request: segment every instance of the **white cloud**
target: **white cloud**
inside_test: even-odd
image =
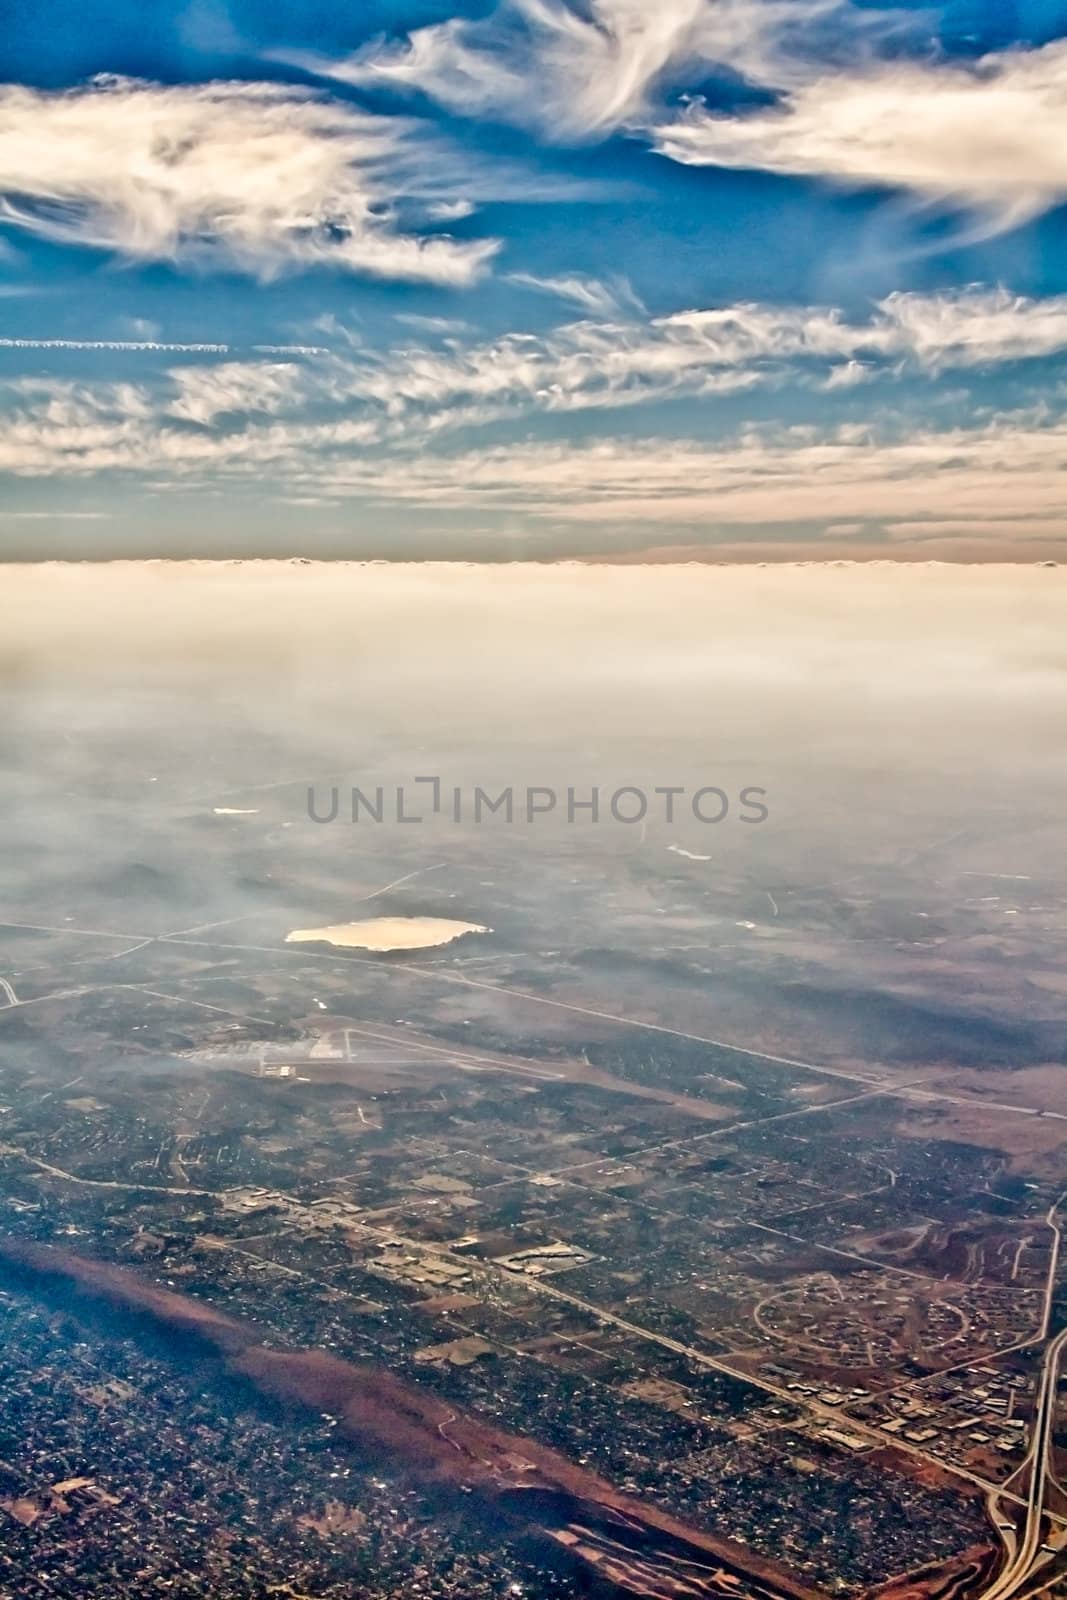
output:
[[[486,18],[455,18],[414,31],[402,42],[380,41],[344,62],[302,55],[299,64],[346,82],[422,92],[461,116],[482,117],[534,128],[553,141],[565,142],[602,136],[620,127],[636,127],[645,122],[657,90],[693,63],[721,62],[748,74],[766,73],[772,61],[784,63],[790,46],[814,20],[842,11],[841,0],[637,0],[502,0]]]
[[[897,292],[884,299],[879,308],[901,351],[909,353],[923,365],[969,367],[994,362],[1049,356],[1067,348],[1067,295],[1049,296],[1039,300],[1010,293],[1003,289],[984,289],[975,286],[955,294],[926,295]]]
[[[211,425],[218,417],[229,414],[275,414],[291,406],[300,393],[301,371],[295,364],[259,362],[228,362],[210,366],[187,366],[173,369],[169,376],[177,391],[176,397],[165,402],[168,416],[202,425]]]
[[[816,177],[855,187],[880,186],[966,207],[980,215],[979,233],[1008,228],[1042,212],[1067,197],[1067,42],[997,52],[971,63],[931,55],[932,40],[924,36],[925,54],[907,57],[886,42],[923,37],[921,15],[830,0],[540,0],[501,0],[485,17],[457,17],[416,30],[403,40],[379,40],[344,61],[298,56],[298,64],[348,84],[422,93],[459,115],[525,126],[557,144],[600,138],[620,129],[651,140],[654,148],[676,162]],[[734,114],[716,113],[695,102],[680,115],[667,115],[667,94],[695,86],[711,67],[725,68],[775,96],[774,103]]]
[[[649,87],[674,59],[690,55],[708,0],[663,0],[653,7],[644,0],[591,0],[587,17],[563,0],[506,0],[485,20],[454,19],[415,31],[403,44],[374,46],[349,62],[320,67],[353,83],[385,82],[394,87],[420,90],[459,114],[490,117],[538,127],[555,139],[583,138],[615,127],[643,112]]]
[[[773,106],[738,115],[716,115],[697,103],[676,121],[662,123],[652,131],[655,149],[676,162],[819,177],[851,186],[876,185],[907,190],[929,199],[959,204],[984,214],[988,231],[1009,228],[1043,212],[1067,197],[1067,43],[1060,41],[1035,50],[1013,50],[987,56],[975,63],[892,61],[834,70],[806,68]]]
[[[90,476],[109,470],[148,474],[154,481],[203,489],[270,481],[276,492],[407,508],[409,515],[519,516],[557,527],[644,525],[708,529],[749,524],[853,524],[857,517],[888,522],[911,538],[1006,532],[1010,524],[1042,538],[1064,522],[1063,461],[1067,452],[1067,417],[1046,421],[1022,414],[1005,415],[980,428],[918,429],[888,437],[859,424],[828,431],[808,427],[750,430],[711,445],[668,437],[602,439],[582,445],[536,441],[436,454],[426,448],[426,429],[416,429],[408,446],[382,413],[311,420],[275,417],[234,428],[194,428],[173,422],[134,385],[116,385],[96,391],[41,382],[26,396],[35,402],[11,419],[0,437],[0,470],[27,477]]]
[[[466,285],[480,277],[497,247],[493,240],[459,241],[441,234],[418,234],[399,220],[398,205],[457,200],[463,165],[412,119],[376,117],[321,96],[278,85],[227,83],[169,87],[107,78],[80,90],[51,94],[13,85],[0,89],[0,220],[52,240],[96,247],[136,260],[170,260],[231,267],[266,278],[288,269],[321,265],[380,278]]]
[[[45,521],[62,520],[87,521],[110,520],[109,514],[102,511],[74,510],[3,510],[0,514],[5,520],[32,521]]]
[[[289,360],[197,359],[129,382],[87,383],[34,375],[10,381],[0,442],[0,472],[31,478],[126,473],[202,493],[269,481],[276,493],[406,507],[421,519],[445,510],[476,521],[488,514],[567,526],[640,524],[695,528],[766,523],[853,525],[857,518],[890,522],[902,538],[1008,537],[1015,526],[1039,539],[1063,522],[1067,419],[1017,413],[976,428],[938,429],[892,421],[880,433],[861,423],[838,429],[748,430],[710,444],[658,437],[604,438],[579,446],[541,440],[446,451],[447,432],[542,412],[603,411],[651,400],[743,390],[758,382],[793,380],[823,387],[835,374],[861,365],[865,373],[939,372],[1067,351],[1067,296],[1039,301],[974,288],[949,296],[893,295],[853,321],[829,308],[744,305],[625,320],[573,322],[541,337],[518,333],[479,343],[462,326],[420,327],[414,344],[384,351],[361,347]]]
[[[516,285],[560,299],[591,315],[602,317],[616,317],[628,312],[645,310],[629,283],[623,278],[617,277],[608,282],[586,275],[570,274],[551,277],[542,277],[529,273],[519,272],[508,274],[508,281]]]
[[[307,400],[362,404],[377,410],[396,432],[489,421],[534,411],[554,412],[622,407],[674,397],[730,393],[769,381],[816,382],[823,388],[847,388],[891,372],[963,369],[1067,352],[1067,295],[1038,300],[977,288],[951,295],[891,294],[863,318],[849,321],[832,308],[746,304],[653,317],[617,310],[611,320],[583,319],[541,336],[515,332],[490,341],[471,342],[446,325],[442,343],[354,353],[300,369],[299,387]],[[580,279],[574,282],[595,299],[597,288]]]
[[[1008,417],[980,429],[924,430],[888,443],[856,428],[825,435],[805,429],[753,435],[712,447],[665,438],[605,441],[586,446],[517,445],[451,456],[376,463],[373,472],[363,463],[336,462],[324,475],[331,490],[397,503],[482,513],[491,509],[576,524],[679,524],[712,529],[733,524],[798,523],[853,520],[859,510],[865,518],[966,523],[1063,518],[1063,460],[1067,442],[1067,420],[1043,427],[1024,419]]]
[[[871,380],[875,375],[875,369],[869,364],[852,359],[831,368],[822,384],[822,388],[829,391],[852,388]]]
[[[766,382],[846,389],[861,379],[977,367],[1067,352],[1067,296],[1038,301],[977,288],[954,296],[892,295],[854,321],[829,308],[751,304],[613,321],[580,320],[543,335],[515,333],[479,342],[463,324],[414,319],[418,341],[384,350],[358,346],[286,360],[231,359],[171,366],[136,383],[89,384],[27,377],[8,382],[7,449],[0,463],[14,472],[87,471],[103,465],[143,467],[150,463],[154,437],[166,462],[253,460],[269,462],[271,450],[328,449],[338,442],[385,449],[416,442],[428,448],[444,433],[546,413],[600,412],[681,397],[735,394]],[[98,451],[113,448],[115,455],[102,462]]]
[[[1026,539],[1036,541],[1044,539],[1062,540],[1067,533],[1067,510],[1058,516],[1027,518],[972,517],[968,520],[951,519],[898,522],[887,524],[885,532],[892,541],[920,542],[945,538],[974,537],[1003,540]]]
[[[472,324],[462,319],[421,314],[396,312],[393,319],[399,324],[417,329],[423,333],[441,335],[459,335],[472,333],[474,329]],[[349,343],[353,342],[351,335],[347,329],[337,327],[330,329]]]

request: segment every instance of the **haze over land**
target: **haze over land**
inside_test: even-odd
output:
[[[594,568],[161,564],[7,568],[8,623],[0,647],[8,769],[22,806],[2,873],[10,899],[32,905],[66,877],[70,913],[84,923],[75,885],[121,869],[125,898],[117,926],[150,931],[171,892],[167,865],[190,828],[203,830],[203,848],[175,884],[193,925],[244,914],[263,901],[245,862],[265,843],[278,855],[270,876],[279,883],[287,856],[310,849],[341,862],[386,852],[372,887],[438,863],[471,845],[509,843],[517,863],[549,859],[558,849],[653,854],[714,884],[734,865],[818,881],[940,848],[942,839],[983,833],[972,867],[1009,876],[1052,870],[1053,836],[1067,765],[1061,736],[1067,654],[1062,569],[978,567]],[[397,888],[395,902],[361,907],[335,891],[287,898],[282,935],[380,915],[429,915],[501,929],[499,908],[483,893],[442,900],[443,868]],[[512,788],[520,820],[471,822],[470,795],[478,785],[490,795]],[[648,805],[644,825],[613,820],[608,800],[624,785],[639,787]],[[423,776],[441,784],[442,810],[415,827],[396,822],[395,788],[405,784],[409,816],[430,812]],[[729,808],[719,825],[698,820],[689,797],[706,784],[721,789]],[[351,821],[351,788],[386,797],[382,820]],[[557,803],[530,825],[521,821],[528,786],[550,789]],[[593,827],[587,807],[567,823],[567,794],[586,800],[598,786],[603,814]],[[744,789],[764,790],[767,819],[756,826],[738,798]],[[340,814],[328,827],[309,820],[309,788],[320,816],[336,788]],[[465,795],[464,821],[449,821],[454,791]],[[767,897],[739,920],[763,924]],[[668,816],[667,786],[684,789]]]
[[[1059,1237],[1067,1116],[1066,867],[1062,847],[1065,568],[913,565],[670,567],[154,562],[6,567],[10,623],[0,644],[5,849],[0,869],[0,1194],[9,1262],[52,1243],[77,1257],[63,1272],[106,1293],[95,1311],[14,1272],[2,1286],[3,1382],[21,1422],[0,1466],[1,1557],[15,1574],[62,1569],[69,1597],[137,1594],[143,1570],[180,1581],[188,1598],[269,1581],[338,1600],[357,1582],[376,1600],[398,1593],[577,1600],[593,1573],[608,1595],[866,1595],[953,1593],[971,1600],[1041,1574],[1062,1528],[1054,1436],[1063,1298]],[[137,1305],[227,1331],[245,1355],[211,1363],[118,1312]],[[172,1557],[161,1475],[181,1486],[182,1555]],[[443,926],[464,936],[411,949],[376,933]]]

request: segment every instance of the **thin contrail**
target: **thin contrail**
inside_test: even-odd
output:
[[[55,339],[2,337],[0,341],[0,349],[91,351],[107,351],[123,353],[181,353],[230,354],[238,352],[240,348],[226,343],[99,340],[59,338]],[[330,353],[326,346],[255,344],[245,348],[256,354],[267,355],[325,355]]]

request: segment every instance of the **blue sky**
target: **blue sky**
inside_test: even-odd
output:
[[[706,550],[728,559],[874,554],[1061,559],[1067,535],[1062,472],[1067,425],[1067,0],[964,0],[928,7],[808,0],[540,0],[321,3],[44,4],[16,7],[0,48],[0,553],[15,557],[144,555],[519,556]]]

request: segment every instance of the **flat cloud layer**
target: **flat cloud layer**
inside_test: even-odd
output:
[[[237,704],[270,729],[297,726],[322,750],[338,746],[351,762],[369,726],[393,731],[403,752],[455,729],[478,741],[578,737],[682,735],[703,762],[708,733],[732,730],[742,753],[802,759],[805,771],[816,751],[851,747],[889,775],[889,749],[911,768],[928,766],[935,755],[920,731],[937,728],[939,760],[957,739],[985,753],[1012,744],[1063,770],[1062,713],[1067,667],[1063,570],[999,567],[592,568],[577,566],[362,565],[285,563],[123,563],[25,566],[3,571],[10,621],[0,642],[0,685],[47,708],[54,696],[80,698],[100,673],[128,699],[173,683],[189,718],[212,715],[211,685],[227,727]],[[115,716],[106,695],[94,694],[99,717]]]
[[[875,438],[867,429],[846,427],[825,435],[804,427],[766,434],[754,431],[735,444],[715,447],[664,438],[613,440],[585,446],[514,446],[438,459],[428,457],[377,467],[373,477],[358,464],[340,464],[319,483],[374,486],[379,495],[440,506],[522,509],[543,517],[565,517],[579,524],[697,524],[712,529],[725,524],[772,524],[782,520],[839,521],[857,512],[872,518],[955,520],[969,518],[975,530],[986,520],[1033,518],[1067,531],[1063,507],[1063,461],[1067,445],[1067,425],[1040,427],[1017,418],[986,427],[917,432],[895,441]]]
[[[373,277],[461,285],[477,280],[497,248],[493,240],[460,242],[442,234],[419,236],[401,226],[394,204],[402,198],[426,203],[449,195],[456,180],[450,158],[409,119],[377,117],[289,86],[222,82],[173,88],[108,78],[76,91],[52,94],[15,86],[0,88],[0,220],[54,241],[93,246],[137,261],[172,260],[223,265],[266,278],[291,268],[325,265]]]
[[[1067,754],[1062,735],[1067,663],[1064,569],[935,567],[611,568],[603,567],[124,562],[3,568],[4,626],[0,633],[0,711],[13,811],[0,873],[6,903],[34,909],[45,892],[71,912],[96,907],[99,926],[151,931],[300,907],[276,931],[359,915],[342,903],[364,856],[398,861],[373,884],[444,859],[457,864],[461,899],[406,907],[502,926],[477,900],[479,880],[495,880],[498,896],[540,871],[540,851],[565,864],[594,849],[586,876],[606,923],[615,915],[610,858],[641,851],[655,901],[655,869],[697,871],[724,892],[728,934],[739,872],[784,888],[858,882],[848,863],[892,874],[901,856],[922,860],[962,832],[956,864],[1020,873],[1057,846]],[[434,772],[470,791],[546,784],[609,796],[618,786],[763,787],[770,813],[766,828],[680,826],[678,831],[568,827],[564,803],[541,825],[473,835],[468,804],[462,825],[317,828],[306,812],[309,784],[328,805],[328,786],[403,784]],[[682,862],[661,849],[668,839],[713,862]],[[175,894],[187,911],[162,911]]]

